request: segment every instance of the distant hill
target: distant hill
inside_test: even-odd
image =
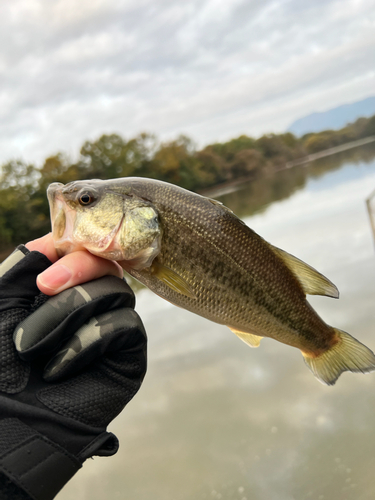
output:
[[[375,96],[350,104],[345,104],[324,112],[317,112],[296,120],[289,126],[288,131],[291,132],[297,136],[301,136],[310,132],[319,132],[325,130],[333,129],[333,130],[343,128],[347,123],[355,121],[358,117],[368,117],[375,114]]]

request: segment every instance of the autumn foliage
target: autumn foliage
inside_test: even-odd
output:
[[[134,138],[127,140],[118,134],[103,135],[95,141],[86,141],[81,148],[78,160],[73,162],[66,155],[59,153],[46,159],[42,166],[36,166],[21,160],[12,160],[1,166],[0,189],[0,252],[5,250],[21,242],[27,241],[49,231],[50,226],[48,205],[45,193],[48,185],[55,181],[66,183],[74,180],[96,178],[104,179],[128,176],[135,176],[155,178],[176,184],[191,190],[200,191],[222,183],[228,183],[241,179],[257,178],[264,173],[273,173],[283,168],[287,162],[338,145],[362,138],[375,135],[375,115],[371,118],[362,118],[338,131],[329,130],[318,133],[311,133],[299,138],[290,133],[280,134],[267,134],[257,139],[243,135],[227,142],[208,145],[199,151],[186,135],[171,141],[159,142],[153,134],[143,133]]]

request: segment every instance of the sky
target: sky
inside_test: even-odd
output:
[[[175,139],[180,134],[187,134],[200,147],[218,141],[223,141],[245,134],[257,137],[265,133],[285,131],[294,120],[316,111],[323,111],[345,103],[354,102],[375,94],[375,0],[183,0],[15,0],[3,0],[0,6],[0,164],[14,158],[41,164],[45,158],[60,151],[74,158],[85,140],[94,140],[104,133],[117,133],[129,140],[141,132],[152,132],[164,141]]]

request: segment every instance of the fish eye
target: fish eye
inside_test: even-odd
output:
[[[82,206],[86,206],[90,204],[95,200],[94,196],[90,193],[89,192],[85,192],[81,194],[78,199],[79,202]]]

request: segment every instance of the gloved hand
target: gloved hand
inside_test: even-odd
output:
[[[142,324],[134,309],[134,294],[124,281],[112,276],[107,276],[64,291],[52,297],[41,294],[36,285],[36,276],[50,266],[50,261],[42,253],[29,251],[22,245],[0,266],[0,470],[34,500],[50,500],[75,473],[86,459],[94,455],[107,456],[116,453],[118,446],[117,438],[106,430],[107,425],[118,415],[139,389],[146,371],[146,335]]]

